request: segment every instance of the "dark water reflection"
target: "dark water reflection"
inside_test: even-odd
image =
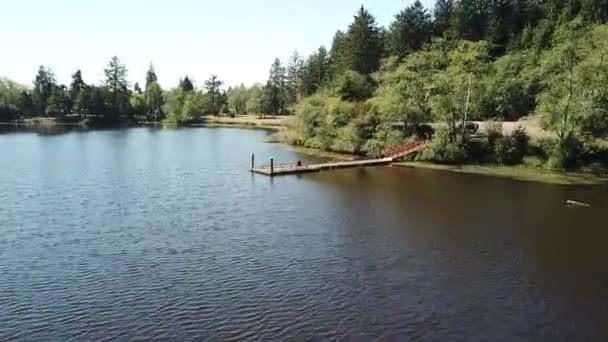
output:
[[[349,340],[565,340],[605,340],[608,336],[608,265],[606,211],[608,207],[608,190],[604,187],[566,187],[419,170],[386,167],[338,171],[272,179],[247,173],[250,153],[287,161],[307,158],[281,146],[261,143],[264,132],[222,129],[151,130],[135,129],[67,133],[62,135],[5,134],[0,137],[0,340]],[[567,198],[593,203],[590,209],[565,208]]]

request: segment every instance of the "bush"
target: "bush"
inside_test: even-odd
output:
[[[467,155],[466,151],[458,141],[449,139],[449,132],[445,127],[437,130],[433,143],[430,150],[430,157],[434,162],[449,164],[456,164],[464,162],[467,159]]]
[[[519,153],[516,147],[514,138],[510,136],[506,136],[499,139],[495,142],[494,151],[496,162],[500,164],[509,165],[514,165],[519,163],[523,160],[523,155]]]
[[[530,138],[527,133],[525,129],[521,126],[518,126],[512,134],[514,141],[516,149],[522,154],[522,156],[526,155],[528,153]]]
[[[486,124],[486,137],[489,145],[492,150],[497,140],[503,137],[503,126],[502,121],[488,121]]]
[[[563,141],[559,144],[557,144],[557,147],[554,151],[553,155],[556,159],[558,163],[557,166],[563,169],[571,169],[576,167],[580,165],[580,156],[584,153],[585,147],[582,141],[574,135],[570,135]]]
[[[526,154],[528,149],[529,138],[523,127],[518,127],[511,136],[505,136],[496,140],[494,146],[494,154],[497,163],[507,165],[513,165],[522,163],[523,159]]]

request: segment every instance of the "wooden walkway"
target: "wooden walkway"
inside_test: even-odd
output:
[[[386,150],[384,154],[385,158],[357,160],[350,161],[332,162],[317,164],[300,164],[296,163],[278,164],[274,164],[271,158],[271,165],[266,165],[258,167],[254,167],[254,156],[252,156],[252,163],[251,172],[271,176],[316,172],[334,169],[359,167],[387,165],[398,159],[421,150],[429,146],[430,142],[425,139]]]

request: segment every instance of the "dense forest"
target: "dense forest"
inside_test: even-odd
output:
[[[405,7],[386,28],[379,25],[372,14],[361,6],[348,27],[335,33],[329,49],[323,46],[307,57],[295,52],[285,64],[277,58],[271,65],[268,80],[250,87],[240,86],[224,89],[222,81],[215,74],[198,87],[186,76],[173,89],[163,90],[151,65],[143,89],[136,83],[131,87],[127,80],[127,69],[117,57],[112,58],[104,70],[105,79],[102,84],[86,84],[79,70],[73,74],[71,85],[58,85],[50,68],[40,66],[31,88],[0,78],[0,121],[19,120],[30,117],[47,116],[71,120],[88,120],[106,123],[131,122],[163,122],[179,124],[198,122],[205,114],[293,114],[290,127],[280,135],[292,144],[333,151],[380,156],[385,148],[411,140],[433,137],[433,147],[417,158],[446,163],[482,162],[508,164],[528,163],[553,168],[576,168],[605,169],[608,158],[606,139],[608,134],[608,60],[608,0],[437,0],[432,9],[425,8],[419,1]],[[523,125],[506,133],[502,121],[515,121],[532,117],[540,122],[544,134],[527,131]],[[473,120],[488,121],[483,130],[478,130],[468,122]]]

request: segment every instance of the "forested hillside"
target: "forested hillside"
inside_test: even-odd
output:
[[[313,88],[306,88],[301,95],[306,97],[295,107],[295,123],[286,138],[292,143],[321,149],[379,156],[386,147],[433,134],[433,147],[421,157],[439,162],[460,163],[473,161],[519,164],[529,155],[532,163],[553,168],[569,168],[585,165],[601,168],[606,162],[606,148],[603,140],[608,133],[608,72],[606,59],[608,52],[608,1],[527,1],[439,0],[432,12],[416,2],[397,14],[388,29],[378,26],[370,13],[361,7],[348,29],[336,32],[328,60],[316,63],[323,66],[320,79]],[[533,137],[521,127],[504,136],[500,121],[513,121],[527,116],[538,118],[548,134]],[[492,120],[482,135],[470,127],[469,120]],[[306,63],[309,70],[316,68],[310,63]]]

